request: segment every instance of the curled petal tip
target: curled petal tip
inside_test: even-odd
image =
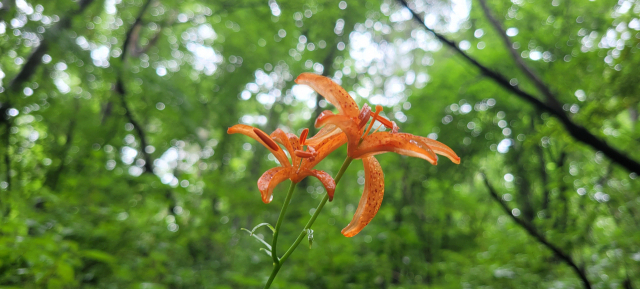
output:
[[[431,148],[436,154],[444,156],[449,159],[455,164],[460,164],[460,159],[458,156],[451,148],[444,144],[435,140],[426,137],[416,136],[410,136],[410,138]]]
[[[301,73],[296,79],[294,83],[308,85],[315,91],[326,99],[330,103],[334,105],[341,113],[350,117],[357,117],[359,113],[359,109],[358,106],[352,97],[339,85],[329,78],[324,76],[312,73]]]
[[[354,158],[366,158],[366,157],[387,152],[394,152],[399,154],[423,159],[435,165],[437,160],[437,156],[429,146],[423,143],[413,139],[414,135],[403,133],[398,133],[376,132],[365,137],[357,150],[353,152],[351,156]]]
[[[314,123],[314,125],[317,129],[318,128],[324,125],[324,121],[329,117],[335,115],[332,111],[328,110],[324,110],[319,114]]]
[[[316,170],[312,170],[308,172],[311,173],[309,174],[319,179],[325,188],[327,192],[329,199],[329,201],[332,201],[334,196],[336,185],[334,179],[327,173],[323,171]]]
[[[305,76],[305,73],[300,74],[294,81],[297,84],[302,84],[300,83],[304,80]]]
[[[364,158],[363,161],[365,172],[365,185],[363,193],[355,213],[352,220],[341,232],[346,237],[352,237],[356,235],[372,220],[379,210],[384,194],[384,176],[379,163],[372,155],[371,157]]]
[[[324,78],[323,76],[313,73],[307,72],[303,72],[305,73],[302,73],[293,81],[297,84],[304,84],[304,82],[309,81],[313,81],[319,79]]]
[[[277,167],[266,171],[259,179],[257,183],[263,202],[267,204],[271,202],[273,198],[273,189],[280,183],[287,179],[291,173],[294,168],[286,167]]]

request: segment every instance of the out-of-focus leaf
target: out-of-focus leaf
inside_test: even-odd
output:
[[[117,261],[114,257],[102,251],[96,250],[85,250],[81,252],[83,256],[89,259],[91,259],[109,264],[112,264]]]
[[[271,250],[264,248],[260,248],[259,250],[264,251],[270,258],[272,255],[272,254]]]
[[[275,232],[275,228],[271,225],[268,223],[261,223],[257,225],[250,231],[249,230],[250,235],[254,235],[253,234],[256,230],[257,229],[263,226],[267,226],[273,232]],[[248,230],[246,229],[242,228],[245,230]]]
[[[74,268],[69,265],[63,262],[61,262],[57,264],[57,274],[63,281],[68,282],[73,280],[74,278]]]
[[[270,250],[271,250],[271,245],[269,244],[257,235],[253,234],[252,233],[252,232],[244,228],[241,228],[241,230],[247,231],[250,235],[259,241],[263,244]]]

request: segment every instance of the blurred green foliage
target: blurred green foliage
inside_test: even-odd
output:
[[[272,288],[576,288],[584,286],[569,266],[512,220],[490,196],[479,172],[483,171],[516,217],[526,222],[580,265],[594,288],[636,288],[640,286],[640,187],[637,177],[571,137],[557,120],[504,91],[421,28],[401,5],[392,1],[239,0],[235,1],[154,0],[89,0],[73,1],[3,0],[0,9],[0,133],[0,214],[0,285],[4,288],[262,288],[273,263],[253,237],[241,230],[264,222],[275,223],[287,186],[280,185],[271,204],[262,204],[255,182],[264,171],[276,164],[268,152],[246,137],[225,135],[227,127],[240,122],[271,131],[278,127],[296,133],[312,124],[318,112],[331,108],[320,98],[292,82],[300,72],[313,71],[334,77],[362,104],[384,104],[387,117],[397,122],[403,131],[438,139],[453,148],[463,160],[458,166],[444,159],[435,167],[422,160],[387,154],[378,157],[385,172],[386,195],[378,215],[357,237],[345,238],[339,232],[350,221],[360,196],[364,174],[360,162],[353,163],[314,226],[313,247],[301,246],[284,265]],[[514,0],[488,3],[526,63],[551,87],[573,120],[636,160],[640,160],[638,119],[640,68],[640,1],[550,1]],[[476,1],[413,1],[414,8],[426,16],[428,25],[454,40],[480,62],[499,71],[526,91],[536,92],[532,83],[517,67]],[[303,227],[324,192],[318,180],[309,180],[299,183],[280,234],[279,245],[288,246]],[[342,147],[318,166],[335,175],[347,152]],[[255,232],[269,242],[271,232],[263,226]]]

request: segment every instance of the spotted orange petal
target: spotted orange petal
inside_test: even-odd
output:
[[[357,209],[352,220],[341,232],[345,237],[352,237],[359,233],[374,217],[377,213],[380,207],[384,193],[384,177],[381,166],[375,157],[371,156],[363,159],[365,175],[365,187]]]
[[[348,139],[349,145],[351,147],[355,147],[358,143],[363,132],[363,130],[359,128],[359,124],[356,119],[351,118],[347,116],[341,115],[336,115],[329,111],[323,111],[320,115],[315,122],[315,127],[321,127],[327,125],[334,125],[340,128],[341,131],[344,132]]]
[[[303,170],[312,168],[321,161],[327,156],[335,150],[346,143],[347,143],[347,136],[338,129],[340,133],[334,134],[329,137],[324,138],[322,141],[317,143],[313,146],[317,152],[317,155],[314,160],[308,159],[303,159],[301,167]]]
[[[342,132],[338,126],[331,124],[329,124],[324,126],[319,130],[317,134],[310,138],[306,139],[305,144],[308,145],[316,147],[326,139],[338,134],[341,134]]]
[[[258,131],[263,133],[264,135],[269,136],[267,134],[258,129],[251,126],[241,124],[237,124],[229,128],[227,131],[228,134],[232,134],[239,133],[250,137],[259,142],[269,150],[273,154],[283,167],[290,167],[291,165],[284,151],[277,146],[273,147],[267,144],[261,137],[257,135],[254,129]]]
[[[257,183],[260,192],[264,203],[270,203],[273,197],[272,198],[273,189],[280,183],[288,179],[293,172],[294,172],[292,167],[276,167],[266,171],[259,179]]]
[[[403,155],[420,158],[428,161],[433,165],[437,164],[437,158],[435,154],[429,147],[407,138],[408,137],[398,133],[378,132],[366,136],[356,150],[351,150],[350,148],[349,154],[351,157],[356,159],[388,152],[394,152]]]
[[[301,179],[307,176],[313,176],[317,178],[318,178],[325,188],[329,197],[329,201],[332,201],[333,199],[334,194],[336,186],[334,179],[327,173],[323,171],[317,170],[308,170],[303,174],[302,174],[300,179]]]
[[[353,118],[357,118],[359,114],[359,110],[358,106],[352,97],[339,85],[329,78],[319,75],[311,73],[301,73],[295,81],[298,84],[302,84],[310,86],[314,90],[325,98],[330,103],[334,105],[339,110],[340,114]]]
[[[296,135],[286,133],[278,128],[270,135],[276,142],[284,146],[289,153],[293,167],[297,170],[299,163],[299,158],[295,155],[295,151],[300,149],[300,147],[298,139]]]
[[[432,139],[426,137],[418,136],[406,133],[400,133],[400,135],[405,135],[405,137],[427,146],[437,154],[442,155],[446,157],[456,164],[460,164],[460,159],[454,151],[446,145],[442,143]]]

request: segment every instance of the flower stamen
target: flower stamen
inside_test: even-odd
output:
[[[298,150],[297,150],[293,153],[297,156],[301,158],[309,158],[313,157],[313,153],[308,151]]]
[[[279,147],[276,143],[272,138],[262,131],[256,128],[253,128],[253,132],[270,148],[275,151],[279,151]]]
[[[395,122],[389,120],[379,115],[382,111],[383,107],[377,104],[376,109],[376,110],[373,115],[371,115],[372,120],[363,136],[363,137],[366,136],[372,127],[374,122],[377,121],[381,123],[381,125],[376,128],[377,129],[372,132],[372,134],[378,131],[382,125],[383,126],[392,130],[391,133],[397,133],[399,129]],[[361,116],[363,115],[361,112]],[[362,123],[362,118],[361,121]]]
[[[376,119],[378,121],[385,126],[385,127],[390,129],[393,128],[393,122],[383,117],[378,117],[380,118]]]
[[[304,145],[308,135],[309,131],[308,127],[307,129],[306,127],[302,132],[300,138],[300,144],[301,146]]]
[[[316,156],[317,156],[317,151],[311,146],[307,146],[308,151],[299,150],[295,150],[294,153],[297,157],[303,158],[307,158],[311,161],[314,161]]]
[[[371,115],[371,111],[370,107],[366,104],[365,103],[358,117],[359,121],[358,125],[358,129],[360,129],[365,126],[369,119]]]
[[[381,127],[383,126],[381,125],[380,125],[370,134],[373,134],[377,132],[380,128]]]
[[[381,105],[377,105],[376,107],[376,111],[374,113],[371,117],[372,117],[372,119],[366,131],[365,130],[364,136],[368,135],[369,132],[377,118],[380,112],[382,112],[383,109]]]

